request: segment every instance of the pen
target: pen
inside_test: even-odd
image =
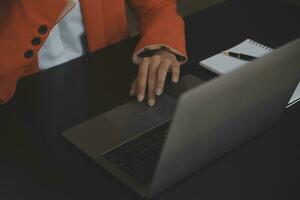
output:
[[[224,51],[223,54],[236,58],[247,61],[251,61],[255,59],[256,59],[258,58],[250,55],[249,55],[237,53],[228,51]]]

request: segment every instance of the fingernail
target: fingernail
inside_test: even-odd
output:
[[[174,78],[173,77],[173,82],[176,83],[180,80],[179,79],[178,77]]]
[[[156,95],[158,96],[162,94],[163,92],[164,91],[160,88],[156,90]]]
[[[132,90],[134,89],[130,90],[130,96],[133,96],[134,94],[134,90]]]
[[[143,101],[144,97],[143,95],[138,95],[137,98],[138,101],[141,102]]]
[[[155,100],[153,99],[149,99],[148,102],[149,106],[154,106],[155,102]]]

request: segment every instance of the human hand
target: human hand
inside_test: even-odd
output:
[[[170,52],[162,49],[163,50],[158,50],[150,57],[146,57],[142,58],[139,64],[138,74],[132,84],[130,92],[130,96],[137,96],[137,100],[140,102],[144,101],[146,90],[147,92],[147,99],[149,106],[155,105],[155,97],[161,95],[163,92],[166,78],[168,71],[172,72],[172,81],[175,83],[179,81],[180,65],[176,58],[176,56]]]

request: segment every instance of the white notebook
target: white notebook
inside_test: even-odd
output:
[[[199,64],[203,67],[220,75],[226,74],[243,65],[249,62],[247,61],[242,60],[232,57],[231,57],[222,53],[218,53],[220,54],[215,55],[200,62]],[[273,49],[262,44],[254,41],[250,39],[246,39],[246,40],[232,48],[228,49],[228,51],[250,55],[256,57],[260,57],[265,55],[271,52]],[[300,101],[300,82],[296,90],[287,107],[289,107]]]

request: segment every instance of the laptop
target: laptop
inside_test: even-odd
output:
[[[157,105],[153,108],[133,101],[102,114],[64,132],[64,137],[111,174],[144,197],[151,198],[210,162],[218,158],[243,143],[273,126],[284,112],[289,101],[300,79],[300,38],[228,74],[204,83],[196,77],[189,75],[184,77],[178,87],[172,85],[167,92],[157,100]]]

